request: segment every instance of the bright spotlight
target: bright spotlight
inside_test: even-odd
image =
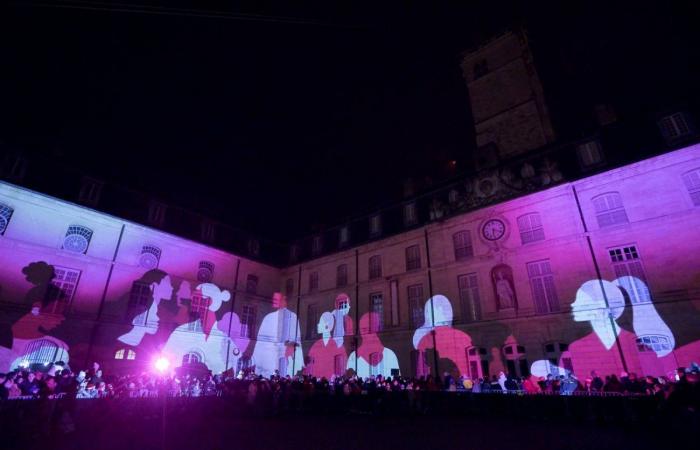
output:
[[[159,357],[155,362],[155,367],[159,372],[163,372],[167,370],[170,364],[167,358],[163,357]]]

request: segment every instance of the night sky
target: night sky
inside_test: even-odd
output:
[[[52,155],[96,177],[149,192],[166,201],[202,212],[241,228],[281,242],[307,234],[320,225],[332,225],[400,197],[402,181],[409,177],[446,176],[447,161],[458,160],[458,172],[467,171],[474,144],[467,92],[459,65],[461,52],[508,27],[524,25],[529,33],[559,136],[570,137],[589,128],[591,102],[612,102],[622,117],[653,114],[663,107],[696,107],[700,98],[700,36],[693,26],[699,11],[680,7],[638,3],[634,9],[585,2],[578,7],[567,2],[567,9],[527,8],[517,2],[471,2],[467,5],[396,6],[355,3],[340,6],[327,2],[301,7],[263,2],[229,4],[180,1],[149,4],[226,12],[210,16],[172,9],[125,11],[128,7],[105,8],[106,2],[61,2],[78,8],[43,7],[37,2],[14,2],[0,7],[0,49],[3,63],[0,78],[0,143],[35,154]]]

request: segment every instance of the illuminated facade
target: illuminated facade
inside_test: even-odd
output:
[[[436,370],[478,377],[506,372],[518,375],[572,370],[583,379],[595,368],[600,374],[631,372],[659,375],[700,360],[700,279],[696,270],[700,244],[696,238],[700,223],[700,146],[696,145],[575,181],[432,222],[427,225],[286,268],[282,273],[288,296],[299,296],[304,350],[317,344],[324,311],[334,311],[337,295],[347,293],[350,298],[350,315],[360,321],[357,343],[361,349],[367,334],[375,347],[366,360],[380,361],[384,347],[396,354],[401,374],[420,376]],[[346,333],[343,352],[334,352],[336,362],[350,354],[346,367],[362,371],[362,364],[355,365],[353,332]],[[381,362],[368,371],[384,372]],[[341,360],[335,364],[337,374],[343,373]],[[310,366],[317,364],[312,355],[305,357]],[[406,202],[404,212],[413,206]]]
[[[333,253],[324,253],[329,234],[312,238],[310,257],[282,268],[256,261],[6,183],[0,183],[0,295],[1,315],[0,372],[24,365],[64,361],[78,368],[96,359],[113,372],[152,366],[154,359],[165,355],[174,366],[203,364],[215,373],[252,367],[259,373],[339,375],[351,369],[362,375],[423,375],[448,372],[476,377],[508,372],[519,375],[569,370],[584,378],[594,369],[603,374],[625,371],[658,375],[700,359],[700,283],[697,260],[700,249],[700,145],[695,145],[566,183],[553,162],[534,168],[521,164],[518,176],[487,175],[445,192],[445,203],[472,205],[448,214],[410,202],[400,205],[404,231],[388,235],[388,216],[380,212],[362,220],[368,240],[360,245],[352,244],[358,228],[338,227]],[[509,194],[490,202],[478,203],[487,189]],[[521,193],[506,190],[522,183]],[[299,248],[292,246],[292,257],[300,257]]]

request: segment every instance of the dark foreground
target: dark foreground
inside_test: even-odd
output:
[[[48,401],[5,403],[0,410],[0,448],[7,449],[151,450],[162,449],[324,449],[347,448],[396,450],[444,448],[477,449],[643,449],[696,448],[700,438],[700,421],[697,413],[679,413],[659,410],[647,399],[572,398],[540,397],[535,404],[526,397],[506,396],[460,396],[450,394],[428,399],[418,407],[400,402],[379,405],[370,398],[365,398],[362,403],[351,404],[338,397],[301,404],[294,410],[276,410],[274,404],[248,406],[244,398],[190,398]]]

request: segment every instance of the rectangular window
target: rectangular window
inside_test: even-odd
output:
[[[192,293],[190,308],[190,321],[188,325],[189,331],[197,332],[201,332],[206,328],[207,312],[211,303],[211,299],[202,295],[200,291],[197,290]]]
[[[249,305],[244,305],[242,309],[241,318],[241,330],[240,337],[255,337],[255,328],[254,330],[256,319],[256,310],[255,306]]]
[[[459,261],[467,259],[473,257],[473,249],[470,232],[467,230],[463,230],[465,231],[458,232],[453,235],[453,243],[455,256],[455,260]]]
[[[344,247],[349,244],[349,227],[347,226],[343,226],[339,231],[339,247]]]
[[[259,281],[257,276],[251,274],[247,276],[246,288],[246,292],[250,294],[257,294],[258,282]]]
[[[334,374],[337,376],[341,376],[345,374],[346,370],[346,359],[345,355],[341,354],[338,354],[334,356]]]
[[[135,325],[145,325],[147,321],[147,308],[152,296],[152,292],[151,285],[147,283],[137,281],[133,283],[130,293],[129,298],[127,318]],[[138,311],[138,315],[134,316],[137,313]]]
[[[536,313],[543,314],[559,311],[560,307],[558,297],[556,292],[554,280],[549,260],[543,260],[532,262],[527,264],[527,269]]]
[[[378,254],[369,258],[369,280],[377,279],[382,277],[382,269],[381,258]]]
[[[203,241],[208,242],[213,242],[215,239],[216,226],[215,223],[209,220],[203,220],[201,223],[201,237]]]
[[[423,288],[423,284],[415,284],[417,285],[408,286],[407,291],[408,302],[410,313],[410,322],[411,328],[416,328],[423,325],[424,320],[422,304],[424,300]]]
[[[679,112],[663,117],[659,122],[659,126],[665,139],[668,141],[673,141],[676,139],[686,136],[690,134],[690,128],[684,113]]]
[[[337,265],[336,283],[336,287],[343,287],[347,286],[348,283],[347,264],[342,264],[338,266]]]
[[[689,193],[694,206],[700,206],[700,169],[696,169],[694,170],[683,174],[682,178],[685,185]]]
[[[322,251],[323,245],[322,237],[320,236],[315,236],[312,241],[312,255],[316,256],[320,254]]]
[[[311,272],[309,275],[309,293],[315,292],[318,291],[319,287],[319,276],[318,272]]]
[[[399,309],[399,299],[398,284],[398,280],[391,280],[390,284],[391,312],[390,310],[391,324],[393,326],[399,326],[400,322]]]
[[[404,224],[406,227],[414,225],[418,223],[417,208],[416,203],[410,203],[405,205],[404,204],[403,214]]]
[[[370,219],[370,227],[369,231],[370,237],[375,237],[381,234],[381,216],[379,214],[372,216]]]
[[[370,295],[370,310],[373,313],[370,317],[370,332],[375,333],[379,332],[383,330],[383,318],[384,314],[383,301],[383,293],[375,293]]]
[[[294,244],[290,246],[289,253],[289,258],[291,263],[297,262],[300,256],[300,247],[298,244]]]
[[[608,249],[616,278],[620,279],[620,284],[627,292],[632,303],[651,302],[651,296],[648,288],[645,274],[639,253],[635,245],[629,245]]]
[[[166,205],[162,203],[154,201],[151,201],[149,208],[148,219],[149,224],[154,225],[152,226],[160,227],[164,224],[166,211]]]
[[[481,310],[480,297],[478,285],[477,276],[475,273],[471,273],[458,276],[458,283],[460,303],[462,311],[462,317],[465,322],[471,322],[481,320],[482,315]]]
[[[306,336],[306,339],[313,339],[317,334],[317,326],[319,319],[318,314],[318,310],[316,305],[308,305],[307,308]]]
[[[518,225],[522,244],[525,244],[538,241],[545,239],[544,231],[539,213],[529,213],[521,216],[517,218]]]
[[[58,266],[54,266],[54,277],[51,281],[51,285],[47,291],[47,296],[46,313],[63,314],[69,310],[81,273],[79,270],[72,269]]]
[[[79,195],[79,202],[94,206],[99,202],[100,195],[104,184],[100,181],[85,177],[82,181],[82,186]]]
[[[412,245],[414,246],[407,247],[405,251],[406,263],[406,271],[416,270],[421,268],[421,264],[420,249],[418,245]]]
[[[599,141],[593,140],[578,145],[577,150],[578,158],[583,169],[599,165],[603,160],[601,147]]]

